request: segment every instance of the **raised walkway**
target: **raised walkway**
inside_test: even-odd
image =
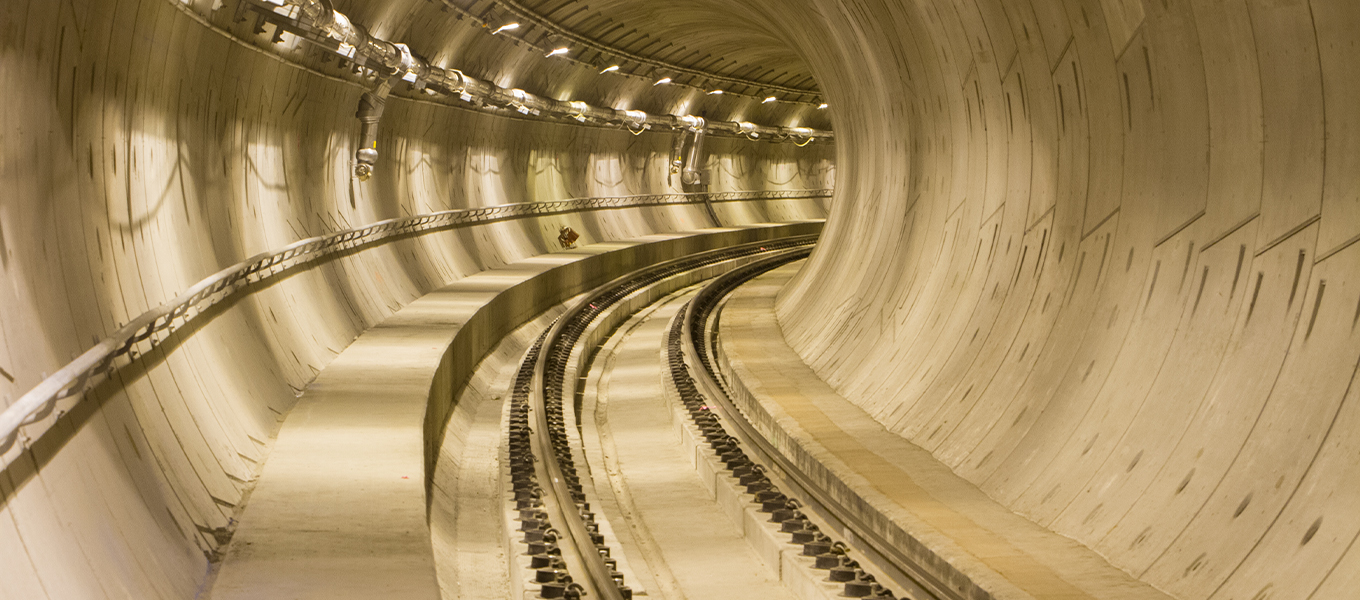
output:
[[[738,405],[764,413],[753,419],[767,436],[786,443],[776,444],[805,470],[820,471],[831,493],[856,496],[850,503],[863,503],[874,519],[882,519],[933,554],[934,570],[966,597],[990,596],[1002,599],[1081,600],[1166,600],[1170,597],[1109,564],[1093,550],[1039,526],[1001,506],[921,448],[892,433],[830,387],[787,344],[774,313],[775,295],[802,265],[800,261],[758,277],[735,292],[721,314],[719,364],[738,391]]]
[[[470,276],[418,299],[354,340],[309,386],[284,423],[245,510],[210,595],[215,600],[270,598],[440,598],[429,525],[427,489],[455,392],[466,382],[480,360],[512,330],[560,301],[644,266],[698,251],[818,231],[820,221],[652,235],[626,241],[593,244],[576,250],[541,256]]]

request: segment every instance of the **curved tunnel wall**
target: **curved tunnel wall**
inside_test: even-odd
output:
[[[834,107],[840,177],[832,217],[813,259],[781,295],[776,309],[788,341],[822,377],[890,429],[918,444],[1012,510],[1099,551],[1117,566],[1180,598],[1354,598],[1360,556],[1352,547],[1360,526],[1357,462],[1360,391],[1352,388],[1360,353],[1360,244],[1360,155],[1357,151],[1360,5],[1346,1],[967,0],[920,2],[806,0],[768,18],[801,50]]]
[[[213,3],[32,0],[0,5],[0,185],[0,364],[0,396],[7,404],[118,326],[221,268],[296,240],[400,216],[495,204],[681,191],[666,180],[671,136],[508,119],[424,102],[392,99],[383,122],[381,163],[372,181],[353,184],[348,175],[358,124],[353,115],[362,86],[289,64],[274,55],[208,26],[193,11]],[[193,597],[198,591],[235,511],[268,453],[268,442],[299,392],[357,335],[410,301],[451,280],[555,249],[558,226],[572,225],[587,243],[710,226],[702,204],[602,211],[504,222],[402,240],[308,268],[249,294],[208,316],[102,383],[0,477],[0,597]],[[834,180],[828,145],[801,147],[711,138],[709,146],[714,191],[825,188]],[[820,218],[824,208],[810,201],[720,202],[714,207],[725,224]]]
[[[808,63],[830,103],[837,136],[838,192],[822,246],[781,299],[778,311],[788,339],[821,375],[890,428],[927,449],[1002,503],[1101,552],[1119,567],[1182,598],[1348,597],[1360,572],[1360,553],[1350,551],[1357,530],[1355,365],[1360,203],[1357,199],[1357,4],[1344,0],[758,0],[739,4],[702,0],[692,4],[722,21],[735,45],[742,26],[785,41]],[[169,2],[30,2],[3,4],[3,68],[2,257],[0,395],[20,393],[114,326],[227,263],[301,237],[392,216],[479,203],[659,190],[667,139],[498,119],[395,100],[384,123],[385,158],[375,181],[351,188],[347,174],[357,86],[303,71],[226,39]],[[320,366],[363,328],[427,288],[430,272],[465,273],[546,250],[553,223],[395,246],[288,282],[213,322],[150,373],[119,382],[97,406],[108,428],[81,428],[60,448],[38,448],[41,478],[10,471],[1,481],[5,556],[26,556],[29,563],[2,561],[8,589],[105,590],[170,581],[168,591],[192,589],[201,560],[181,539],[189,525],[151,513],[152,496],[221,513],[206,483],[167,483],[166,471],[197,480],[190,458],[145,457],[138,415],[175,410],[159,398],[190,398],[205,411],[235,397],[241,434],[192,460],[263,452],[252,443]],[[736,145],[717,152],[733,174],[719,185],[741,188],[822,187],[831,162],[822,153]],[[178,563],[121,565],[126,575],[98,582],[90,565],[125,552],[108,540],[142,524],[184,552]],[[380,35],[447,36],[412,1],[344,6]],[[679,209],[610,220],[586,241],[700,223],[701,212]],[[91,511],[79,499],[97,488],[141,501]],[[523,78],[541,84],[561,74],[551,70]]]

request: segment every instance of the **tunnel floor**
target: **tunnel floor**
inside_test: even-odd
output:
[[[795,596],[782,586],[771,565],[765,564],[742,534],[741,523],[733,523],[718,505],[711,489],[704,486],[694,469],[692,451],[683,445],[675,423],[674,398],[667,398],[663,378],[667,373],[663,349],[665,336],[671,321],[694,291],[666,299],[624,325],[596,359],[597,384],[593,411],[587,398],[587,420],[593,416],[611,489],[635,538],[651,541],[638,546],[656,548],[647,558],[648,567],[667,576],[653,575],[664,591],[651,597],[686,598],[794,600]]]

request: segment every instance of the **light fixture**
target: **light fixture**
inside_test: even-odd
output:
[[[819,110],[828,108],[829,105],[826,103],[822,103],[817,107],[818,109]]]
[[[669,77],[663,77],[655,82],[654,85],[655,86],[672,83],[672,79]]]
[[[724,91],[720,89],[716,90],[714,90],[707,93],[707,95],[720,95],[724,94]]]
[[[620,67],[619,65],[614,65],[604,69],[599,73],[602,74],[619,71]]]
[[[545,57],[551,57],[555,56],[564,55],[568,53],[569,49],[566,47],[559,47],[549,52]]]
[[[766,104],[771,103],[777,101],[777,99],[774,95],[769,97],[765,98],[762,103],[762,104]]]
[[[589,105],[581,101],[570,101],[569,104],[574,114],[569,115],[571,118],[579,122],[584,123],[587,121],[586,112],[590,109]]]
[[[518,29],[520,25],[516,22],[512,22],[504,25],[492,32],[492,35],[496,35],[502,32],[507,31],[512,31]]]

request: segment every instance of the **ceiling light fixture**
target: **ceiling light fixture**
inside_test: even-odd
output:
[[[569,49],[566,47],[559,47],[549,52],[545,57],[551,57],[555,56],[564,55],[568,53]]]
[[[724,91],[720,89],[716,90],[714,90],[707,93],[707,95],[720,95],[724,94]]]
[[[658,80],[654,83],[654,87],[655,86],[672,83],[672,79],[669,77],[665,77]]]
[[[502,26],[492,32],[492,35],[496,35],[505,31],[510,31],[518,29],[520,26],[518,22],[513,22]]]
[[[614,65],[604,69],[599,73],[602,74],[619,71],[620,67],[619,65]]]
[[[766,104],[774,102],[778,101],[776,100],[778,99],[774,96],[770,96],[770,97],[765,98],[762,103],[762,104]]]
[[[822,103],[817,107],[819,110],[828,108],[829,105],[826,103]]]

